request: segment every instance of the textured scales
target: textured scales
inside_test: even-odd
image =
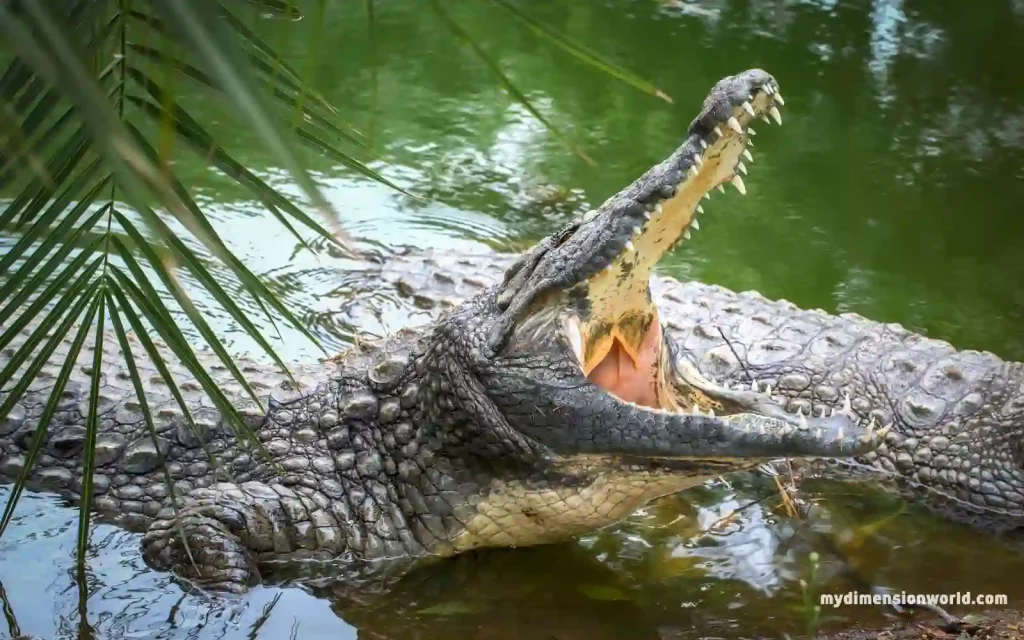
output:
[[[592,306],[592,294],[647,290],[649,268],[667,247],[696,227],[698,194],[728,181],[744,193],[739,158],[745,148],[747,123],[754,115],[776,114],[777,84],[765,71],[753,70],[723,79],[712,90],[678,150],[595,211],[538,244],[507,269],[503,280],[423,328],[403,331],[380,344],[359,346],[333,361],[298,368],[299,387],[293,389],[280,372],[242,359],[239,363],[268,407],[264,416],[210,354],[197,354],[230,402],[238,406],[265,449],[265,456],[238,441],[200,388],[181,367],[172,366],[197,425],[193,431],[153,367],[133,348],[156,420],[156,440],[148,434],[113,339],[105,340],[94,506],[101,513],[143,530],[144,555],[150,564],[206,586],[239,591],[258,581],[268,562],[286,559],[371,560],[451,555],[482,546],[530,545],[565,539],[613,523],[647,501],[717,475],[779,457],[847,457],[869,453],[881,445],[886,430],[857,424],[848,412],[799,418],[759,391],[728,389],[708,380],[676,358],[679,347],[649,325],[634,337],[653,346],[654,367],[626,373],[643,382],[654,375],[663,392],[644,406],[587,380],[578,328],[621,323],[618,306]],[[94,358],[84,350],[28,484],[76,499],[80,486],[88,378]],[[0,477],[17,478],[56,373],[67,354],[66,344],[0,426]],[[630,309],[658,318],[647,294],[631,300]],[[25,338],[21,336],[0,355],[2,365]],[[163,461],[174,485],[175,502],[164,483]]]

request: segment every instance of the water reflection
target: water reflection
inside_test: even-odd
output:
[[[887,496],[859,487],[811,483],[804,496],[817,504],[803,524],[783,516],[773,482],[756,474],[739,474],[729,484],[720,481],[656,502],[619,525],[571,543],[524,549],[485,551],[411,568],[401,563],[358,576],[327,565],[282,566],[268,575],[271,582],[243,596],[185,593],[168,575],[150,571],[141,560],[139,535],[97,524],[90,547],[88,621],[98,637],[212,638],[389,638],[394,640],[463,637],[486,638],[683,638],[800,635],[806,616],[800,580],[809,578],[808,554],[816,550],[822,557],[819,578],[810,585],[814,593],[864,590],[869,583],[915,592],[1007,592],[1012,606],[1024,604],[1024,587],[1015,578],[1024,568],[1024,559],[996,540],[977,545],[977,533],[933,519]],[[46,638],[77,638],[82,618],[73,568],[77,512],[49,496],[27,493],[21,513],[0,545],[0,583],[6,586],[6,627]],[[885,622],[884,611],[876,607],[825,611],[825,628]]]
[[[487,70],[420,9],[420,0],[395,0],[376,4],[378,15],[372,48],[362,3],[333,2],[315,68],[321,91],[359,126],[373,120],[373,166],[420,197],[416,200],[370,183],[311,153],[306,157],[364,254],[354,261],[313,242],[316,253],[304,251],[241,190],[196,159],[183,156],[176,165],[227,241],[288,303],[329,350],[429,320],[438,311],[382,282],[376,263],[410,248],[461,252],[518,251],[618,190],[673,149],[709,86],[722,76],[757,64],[777,74],[787,97],[786,125],[759,132],[747,197],[716,195],[701,235],[666,259],[662,271],[837,312],[852,311],[1016,359],[1024,359],[1024,220],[1017,211],[1024,197],[1024,13],[1021,2],[808,1],[664,0],[658,3],[524,1],[526,11],[652,80],[676,100],[670,106],[621,85],[559,53],[480,3],[451,3],[456,18],[487,47],[542,112],[598,162],[593,168],[568,151],[498,87]],[[558,547],[486,553],[424,568],[382,592],[306,582],[262,587],[242,598],[184,594],[169,576],[148,571],[138,554],[138,536],[98,524],[92,538],[89,612],[98,637],[150,636],[160,638],[695,637],[800,634],[805,616],[799,587],[811,550],[823,551],[822,588],[853,589],[846,562],[827,552],[837,544],[857,565],[859,575],[909,591],[1003,591],[1022,604],[1021,557],[975,533],[916,515],[900,515],[892,526],[864,528],[899,511],[898,505],[857,488],[830,485],[809,529],[831,537],[829,546],[777,514],[768,485],[733,480],[735,488],[714,485],[660,501],[619,526]],[[72,567],[76,513],[51,497],[30,495],[0,545],[0,570],[8,629],[46,638],[76,637],[81,622]],[[231,151],[268,182],[295,193],[271,158],[213,102],[185,101],[228,133]],[[277,344],[286,359],[308,360],[322,355],[297,332],[283,328]],[[235,353],[258,351],[219,315],[212,300],[200,300]],[[829,624],[881,622],[876,610],[829,611]],[[290,56],[302,60],[305,23],[295,23]],[[257,324],[277,334],[258,309],[243,301]]]

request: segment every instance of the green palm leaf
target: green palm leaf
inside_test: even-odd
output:
[[[9,62],[0,75],[0,190],[7,202],[0,212],[0,234],[8,240],[0,257],[0,346],[5,358],[0,369],[0,424],[10,416],[26,393],[43,386],[49,393],[26,450],[24,465],[0,517],[0,535],[6,529],[42,451],[48,429],[75,367],[87,364],[90,375],[83,455],[78,556],[80,571],[88,546],[104,345],[119,345],[148,432],[155,445],[156,430],[136,360],[145,357],[157,370],[218,474],[227,474],[216,463],[190,413],[168,353],[199,383],[239,439],[264,453],[261,444],[197,356],[189,325],[257,406],[262,402],[192,299],[198,292],[212,300],[282,369],[288,369],[269,339],[245,311],[244,304],[260,309],[271,323],[285,322],[316,344],[316,339],[281,298],[228,247],[169,158],[169,149],[195,154],[250,194],[301,246],[348,245],[331,204],[302,165],[299,149],[304,147],[405,194],[401,187],[368,166],[361,158],[376,159],[362,133],[341,118],[336,109],[237,15],[244,10],[291,21],[302,16],[297,7],[282,0],[0,0],[0,54]],[[212,124],[190,110],[174,91],[182,81],[228,107],[254,132],[300,189],[305,202],[296,202],[245,166]],[[503,87],[577,154],[587,156],[545,118],[470,33],[454,21],[440,2],[431,3],[441,22],[483,62]],[[578,58],[643,91],[663,97],[654,86],[541,25],[502,0],[494,1],[536,33]],[[35,384],[64,342],[71,346],[53,383]],[[302,67],[312,72],[316,47],[311,47]],[[174,505],[175,488],[165,467],[164,478]],[[370,30],[374,28],[373,0],[367,0]],[[321,1],[312,15],[318,21],[325,11]]]

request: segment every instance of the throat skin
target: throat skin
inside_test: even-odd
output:
[[[648,328],[639,338],[639,347],[631,354],[625,345],[620,327],[624,325],[615,325],[610,333],[594,343],[603,349],[603,354],[586,375],[590,382],[614,394],[621,399],[645,406],[657,407],[661,405],[661,396],[659,368],[662,337],[660,325],[655,312],[649,320]]]

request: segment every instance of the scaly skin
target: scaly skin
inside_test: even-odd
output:
[[[896,481],[898,488],[944,516],[997,532],[1024,529],[1024,364],[1003,361],[991,353],[956,349],[948,343],[924,337],[895,324],[881,324],[854,314],[830,315],[818,310],[802,310],[787,301],[772,301],[755,292],[736,293],[718,286],[654,276],[650,286],[666,332],[706,374],[737,385],[750,383],[748,371],[761,386],[771,385],[774,396],[791,411],[811,409],[816,416],[823,408],[841,406],[849,394],[853,410],[863,423],[874,416],[880,424],[894,423],[883,447],[858,459]],[[513,258],[505,255],[447,255],[426,253],[393,257],[366,279],[381,278],[374,290],[393,288],[422,310],[438,313],[499,279]],[[726,343],[718,329],[722,329],[736,353]]]
[[[111,347],[103,359],[95,508],[145,530],[144,555],[152,565],[211,587],[239,591],[258,580],[267,560],[305,558],[355,560],[452,555],[480,547],[532,545],[566,539],[617,521],[650,500],[721,474],[782,456],[845,457],[870,452],[879,446],[885,430],[857,426],[845,412],[805,420],[788,413],[765,394],[722,388],[671,357],[676,347],[659,332],[646,283],[651,268],[694,221],[702,194],[724,181],[743,186],[733,174],[746,141],[745,125],[757,112],[777,115],[777,84],[766,72],[755,70],[721,80],[711,91],[680,149],[601,207],[553,234],[517,260],[500,282],[420,330],[404,331],[378,345],[350,350],[336,361],[300,369],[304,382],[292,391],[280,376],[243,361],[268,409],[264,416],[210,355],[199,354],[230,402],[239,407],[265,449],[265,456],[239,442],[199,386],[178,367],[186,404],[199,421],[193,432],[151,364],[141,361],[147,401],[157,417],[155,442],[148,434],[119,354]],[[91,352],[80,354],[73,381],[49,429],[44,454],[33,468],[29,484],[78,496]],[[0,426],[0,475],[13,478],[23,469],[30,438],[67,351],[67,345]],[[162,457],[176,485],[176,505],[163,483]],[[25,339],[22,335],[0,355],[2,367]]]

